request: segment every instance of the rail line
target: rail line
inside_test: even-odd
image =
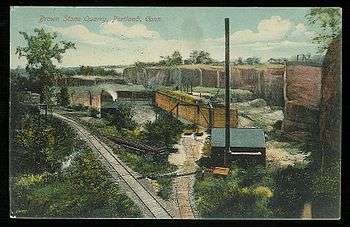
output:
[[[53,115],[63,120],[72,124],[75,128],[85,139],[89,143],[90,143],[103,158],[113,170],[115,170],[122,179],[139,199],[153,216],[154,218],[161,219],[172,218],[172,216],[162,204],[149,192],[125,166],[115,155],[110,149],[109,147],[102,142],[97,137],[92,134],[82,126],[73,120],[69,118],[53,112]]]
[[[126,148],[140,152],[144,154],[157,155],[163,155],[167,148],[161,147],[160,148],[147,145],[142,143],[129,141],[121,138],[113,138],[112,141]]]

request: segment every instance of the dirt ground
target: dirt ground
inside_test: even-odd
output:
[[[306,164],[308,163],[307,158],[310,154],[311,153],[305,153],[297,148],[288,148],[284,147],[284,145],[288,145],[288,142],[269,141],[268,140],[266,144],[267,146],[266,153],[267,163],[276,167],[280,167],[293,166],[297,164]]]
[[[254,127],[263,128],[267,133],[273,131],[273,125],[278,121],[282,121],[284,116],[283,115],[283,111],[279,109],[274,109],[266,105],[262,99],[257,99],[252,101],[236,103],[233,105],[238,108],[239,114],[238,128],[250,128]],[[307,163],[306,159],[310,154],[303,151],[293,146],[287,142],[281,142],[273,140],[268,139],[266,143],[266,148],[267,164],[277,167],[284,167],[289,165],[293,166],[297,164],[305,164]]]
[[[179,142],[176,146],[178,152],[174,153],[169,156],[168,161],[178,167],[178,174],[189,174],[193,173],[197,170],[198,166],[196,162],[201,156],[205,140],[207,138],[208,134],[204,132],[203,136],[187,135],[183,134]],[[174,193],[178,204],[180,217],[184,219],[193,219],[195,216],[193,207],[193,191],[192,189],[195,178],[194,174],[190,175],[177,177],[173,180]]]

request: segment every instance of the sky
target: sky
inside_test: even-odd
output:
[[[311,41],[314,31],[305,23],[305,16],[310,8],[263,8],[251,7],[247,8],[221,7],[12,7],[10,11],[10,68],[23,67],[26,63],[25,58],[19,59],[15,52],[17,46],[26,46],[26,42],[19,31],[23,31],[33,35],[34,28],[42,28],[52,32],[57,32],[59,40],[71,41],[76,43],[76,49],[67,51],[63,56],[63,62],[56,64],[60,66],[99,65],[117,65],[132,64],[136,61],[151,62],[160,60],[160,56],[167,56],[177,49],[183,57],[187,58],[192,50],[203,50],[209,52],[212,57],[220,61],[224,60],[224,18],[230,18],[230,56],[231,60],[253,56],[266,60],[272,57],[288,57],[305,53],[316,54],[317,48]]]

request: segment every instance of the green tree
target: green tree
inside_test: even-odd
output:
[[[83,75],[90,76],[94,74],[95,72],[94,73],[94,68],[90,66],[85,66],[81,65],[80,68],[80,74]]]
[[[62,55],[69,49],[75,49],[75,44],[71,42],[61,41],[57,41],[57,34],[55,33],[46,32],[44,29],[34,28],[34,35],[29,35],[25,32],[18,32],[23,36],[27,43],[27,46],[21,47],[17,47],[16,52],[19,56],[19,58],[24,57],[27,59],[26,71],[28,72],[32,80],[39,80],[40,85],[38,91],[41,96],[41,101],[47,104],[51,104],[50,102],[52,95],[52,90],[51,88],[54,82],[55,76],[57,76],[58,72],[52,60],[57,60],[60,64],[62,61]]]
[[[211,58],[209,53],[202,50],[198,51],[197,50],[193,50],[190,54],[189,58],[186,62],[194,64],[209,64],[214,62],[215,61]]]
[[[171,56],[172,62],[173,64],[178,65],[182,64],[182,57],[179,51],[174,51],[174,52]]]
[[[107,119],[114,125],[115,125],[118,130],[119,128],[119,130],[123,128],[126,129],[133,129],[136,127],[136,123],[133,119],[133,113],[132,106],[127,104],[121,103],[117,103],[115,107],[114,112],[107,115]]]
[[[179,51],[175,51],[171,54],[173,55],[167,56],[161,56],[162,60],[159,63],[162,65],[168,66],[181,65],[183,62],[182,57]]]
[[[65,107],[70,105],[70,99],[69,95],[68,88],[67,86],[62,86],[60,90],[59,97],[59,102],[61,106],[65,106]]]
[[[252,65],[256,64],[260,64],[260,58],[254,57],[248,57],[245,61],[246,64]]]
[[[342,22],[341,24],[342,17],[340,8],[320,7],[318,8],[314,8],[310,9],[309,13],[305,16],[307,23],[315,29],[315,34],[313,38],[313,42],[319,45],[319,52],[325,51],[332,40],[337,36],[341,35],[342,29]]]
[[[146,123],[145,128],[145,134],[144,132],[145,139],[149,144],[157,146],[163,146],[170,147],[170,148],[175,144],[176,144],[181,134],[184,129],[184,124],[177,119],[171,115],[167,113],[161,113],[155,121]]]

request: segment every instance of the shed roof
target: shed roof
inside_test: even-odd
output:
[[[243,148],[266,148],[264,131],[262,129],[252,128],[230,128],[230,147]],[[211,132],[211,136],[212,146],[215,147],[225,147],[225,128],[213,128]]]

